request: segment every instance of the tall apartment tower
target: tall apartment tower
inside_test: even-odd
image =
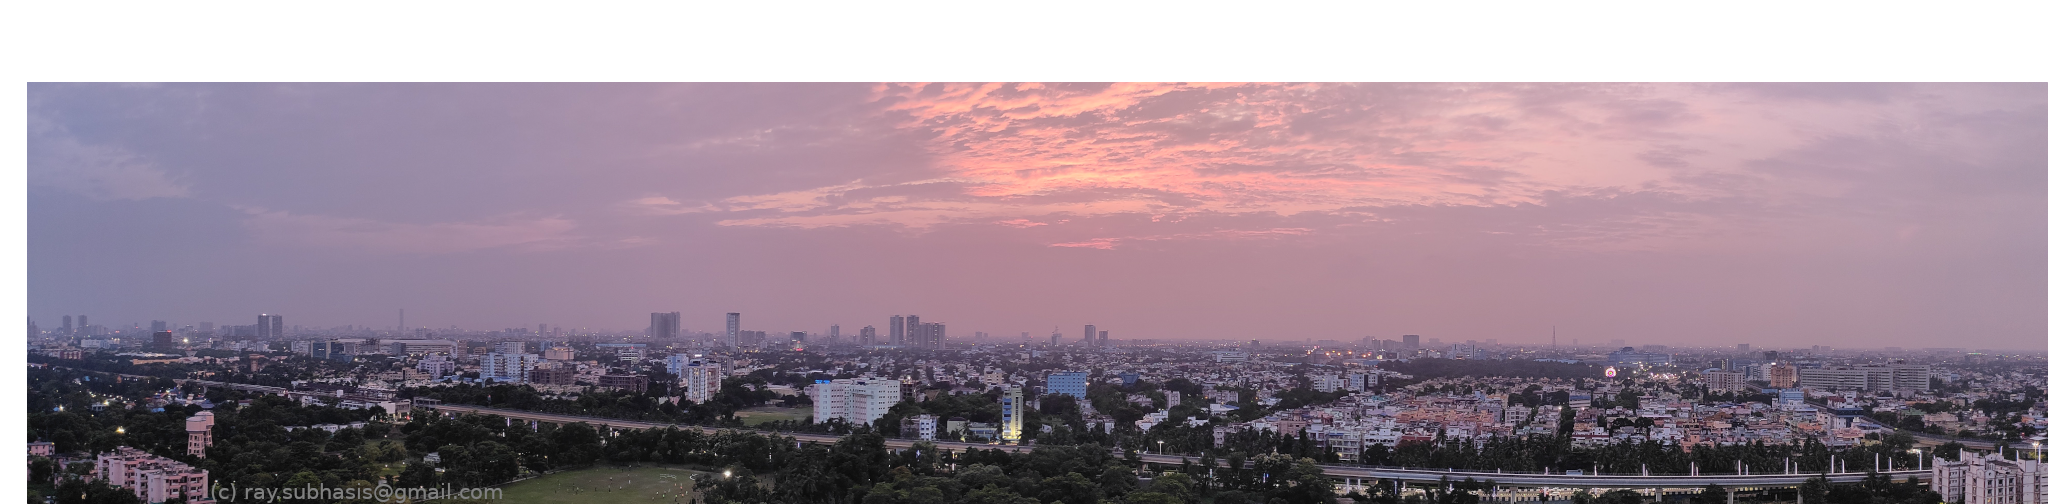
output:
[[[674,312],[660,313],[650,313],[650,322],[649,335],[656,338],[676,338],[680,332],[680,312]]]
[[[266,340],[278,338],[283,338],[283,334],[282,315],[264,314],[259,314],[256,326],[256,337],[260,340]]]
[[[923,348],[926,344],[919,316],[915,315],[909,315],[904,317],[905,321],[905,328],[908,334],[908,340],[904,343],[911,348]]]
[[[685,388],[685,399],[695,403],[707,403],[718,394],[723,378],[720,364],[699,358],[679,354],[668,357],[666,361],[666,369],[676,377],[677,384]]]
[[[91,335],[92,330],[90,326],[86,315],[78,315],[78,331],[87,335]]]
[[[1403,343],[1405,348],[1412,349],[1420,348],[1420,335],[1403,335]]]
[[[1096,343],[1097,331],[1096,326],[1091,324],[1089,325],[1084,325],[1082,346],[1087,347],[1092,347],[1097,346]]]
[[[898,346],[906,344],[905,319],[902,315],[895,315],[890,318],[890,331],[888,344]]]
[[[64,315],[62,318],[62,334],[67,335],[71,335],[73,332],[73,327],[72,316],[68,315]]]
[[[944,349],[946,336],[945,335],[945,325],[942,323],[927,323],[922,325],[925,338],[926,348],[935,350]]]
[[[859,332],[859,344],[863,346],[872,346],[876,344],[877,330],[874,326],[870,325],[862,328]]]
[[[1001,429],[998,437],[1004,444],[1021,444],[1023,433],[1023,410],[1024,404],[1021,386],[1011,386],[1005,392],[1001,400]]]
[[[734,312],[726,313],[726,345],[732,347],[737,348],[740,343],[740,313]]]
[[[840,337],[840,327],[837,323],[830,326],[828,337],[828,341],[836,342]]]
[[[1099,347],[1109,347],[1110,345],[1109,332],[1106,330],[1102,330],[1097,332],[1097,343]]]
[[[1788,364],[1778,363],[1773,363],[1770,368],[1769,377],[1770,387],[1775,388],[1789,388],[1795,386],[1799,380],[1799,371],[1797,367]]]

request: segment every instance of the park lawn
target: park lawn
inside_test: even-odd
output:
[[[622,467],[601,465],[590,468],[560,472],[518,482],[504,487],[502,502],[525,503],[559,503],[616,502],[654,503],[690,503],[691,476],[703,472],[675,467],[653,466]]]
[[[814,410],[810,407],[787,408],[783,407],[756,407],[735,412],[735,416],[741,419],[746,426],[752,427],[766,422],[784,420],[799,420],[812,417]]]

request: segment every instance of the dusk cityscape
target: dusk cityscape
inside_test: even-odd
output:
[[[27,86],[26,485],[29,503],[452,502],[1130,504],[1649,504],[2043,504],[2048,501],[2048,218],[2048,86],[2034,84],[1787,83],[1114,83],[294,84],[31,84]]]

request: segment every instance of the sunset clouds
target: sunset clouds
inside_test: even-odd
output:
[[[1260,331],[1344,335],[1349,331],[1427,332],[1488,337],[1559,322],[1626,337],[1875,332],[1904,341],[1956,324],[2003,339],[2042,334],[2048,317],[2019,308],[2047,303],[2048,248],[2048,88],[2039,85],[1855,84],[886,83],[879,84],[491,85],[39,85],[30,87],[29,175],[32,310],[108,302],[139,313],[158,299],[122,292],[123,278],[163,278],[204,291],[213,279],[262,272],[304,285],[350,285],[374,265],[387,283],[416,286],[412,307],[443,302],[453,324],[552,314],[540,322],[608,327],[617,312],[746,310],[801,331],[873,311],[942,310],[966,331],[1040,331],[1064,317],[1091,317],[1139,334],[1226,338]],[[383,303],[365,283],[295,307],[341,323],[353,309]],[[1216,315],[1257,309],[1286,314],[1294,325],[1279,329]],[[525,290],[503,279],[524,276],[550,288]],[[132,247],[137,233],[149,235],[156,256]]]
[[[723,225],[799,227],[889,225],[920,229],[936,225],[1079,219],[1125,214],[1207,219],[1218,224],[1214,237],[1254,231],[1303,213],[1347,217],[1333,222],[1372,223],[1386,207],[1494,207],[1573,204],[1567,200],[1657,201],[1659,206],[1594,217],[1594,221],[1503,230],[1556,236],[1559,242],[1586,246],[1603,239],[1623,248],[1646,246],[1660,236],[1730,232],[1776,210],[1790,211],[1813,199],[1836,197],[1845,188],[1825,180],[1826,174],[1876,169],[1853,161],[1875,150],[1895,150],[1906,156],[1938,156],[1953,148],[1951,164],[2006,149],[1970,138],[1992,124],[1959,124],[1985,104],[1967,86],[1947,90],[1845,85],[1839,95],[1811,86],[1633,85],[1119,84],[887,84],[874,86],[866,115],[834,119],[908,134],[926,152],[932,178],[877,185],[861,179],[700,203],[735,215],[719,221]],[[2003,105],[2035,110],[2037,122],[2042,96],[2030,95]],[[1807,169],[1780,170],[1813,154],[1828,158]],[[1741,215],[1718,212],[1733,206],[1753,207]]]

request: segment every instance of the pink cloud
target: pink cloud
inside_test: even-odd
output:
[[[1053,243],[1050,247],[1070,247],[1112,250],[1121,242],[1132,241],[1215,240],[1235,240],[1268,239],[1306,235],[1312,233],[1312,228],[1270,228],[1268,229],[1228,229],[1205,232],[1134,236],[1110,238],[1097,238],[1084,241]]]
[[[998,224],[1015,228],[1027,228],[1039,226],[1044,226],[1048,225],[1047,223],[1035,222],[1028,219],[1010,219],[996,222]]]
[[[1049,247],[1080,248],[1090,248],[1104,250],[1114,250],[1119,239],[1115,238],[1098,238],[1090,240],[1077,242],[1066,242],[1050,244]]]
[[[556,249],[579,245],[578,240],[569,233],[578,226],[574,221],[560,217],[531,217],[507,216],[480,222],[407,223],[322,215],[311,215],[244,207],[247,217],[243,224],[259,241],[274,245],[325,250],[381,254],[443,254],[506,247],[537,249]],[[629,238],[613,243],[592,243],[587,245],[631,246],[645,243],[644,239]]]

